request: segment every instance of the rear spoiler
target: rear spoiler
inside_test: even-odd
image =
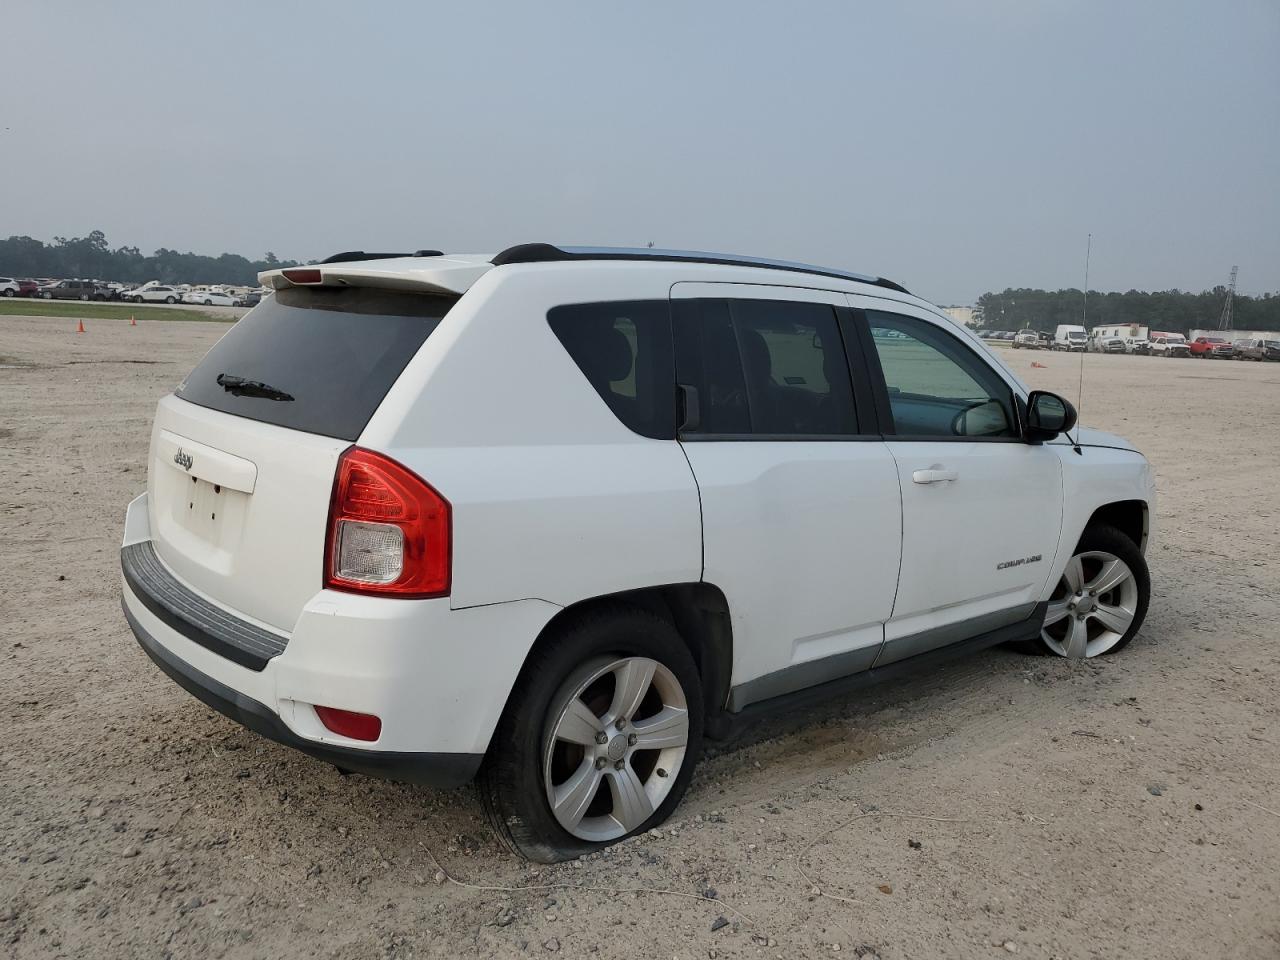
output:
[[[493,266],[484,255],[451,255],[423,257],[396,257],[387,259],[330,263],[265,271],[258,275],[260,285],[277,290],[298,286],[374,287],[388,289],[413,290],[430,293],[462,295]]]

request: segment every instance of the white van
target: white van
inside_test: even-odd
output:
[[[1055,350],[1086,351],[1088,343],[1088,335],[1083,325],[1059,324],[1056,329],[1051,349]]]

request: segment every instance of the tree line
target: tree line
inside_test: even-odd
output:
[[[165,283],[256,285],[259,271],[298,265],[296,261],[279,259],[269,251],[261,260],[250,260],[242,256],[226,253],[216,257],[160,248],[148,257],[135,246],[123,246],[111,249],[103,232],[95,229],[85,237],[70,238],[55,237],[50,244],[25,236],[12,236],[0,242],[0,276],[27,278],[69,278],[138,283],[156,280]]]
[[[1192,293],[1175,290],[1151,292],[1135,291],[1105,293],[1089,290],[1086,322],[1084,294],[1078,288],[1052,291],[1024,288],[984,294],[979,298],[975,311],[977,326],[990,329],[1015,330],[1027,328],[1052,332],[1059,324],[1114,325],[1135,324],[1155,330],[1184,333],[1196,328],[1212,329],[1217,327],[1226,300],[1226,287],[1219,286],[1210,291]],[[1243,330],[1280,330],[1280,294],[1268,293],[1258,297],[1235,295],[1233,309],[1233,328]]]
[[[83,238],[56,237],[49,244],[23,235],[0,240],[0,276],[27,278],[76,278],[135,283],[153,280],[170,283],[254,285],[260,271],[298,265],[296,260],[281,260],[269,251],[259,261],[228,253],[215,257],[161,248],[148,257],[135,246],[110,247],[103,232],[96,229]],[[1216,328],[1225,301],[1226,289],[1220,285],[1209,292],[1193,293],[1176,290],[1152,292],[1131,290],[1123,293],[1088,292],[1087,325],[1135,324],[1158,330],[1184,333],[1194,328]],[[1030,328],[1052,332],[1058,325],[1083,323],[1085,301],[1079,288],[1050,291],[1025,288],[981,295],[974,311],[978,327],[1006,330]],[[1280,294],[1268,293],[1260,297],[1237,295],[1234,301],[1234,328],[1251,330],[1280,330]]]

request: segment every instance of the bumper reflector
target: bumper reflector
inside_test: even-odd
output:
[[[381,730],[381,720],[377,716],[323,706],[315,705],[314,710],[324,726],[332,732],[351,739],[372,742],[379,738]]]

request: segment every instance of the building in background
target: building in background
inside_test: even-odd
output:
[[[1186,337],[1190,342],[1200,337],[1216,338],[1231,342],[1236,340],[1251,339],[1274,340],[1280,339],[1280,335],[1277,331],[1225,329],[1197,329],[1190,330]]]
[[[958,323],[965,326],[975,326],[975,311],[973,307],[967,306],[949,306],[943,308],[944,312]]]

